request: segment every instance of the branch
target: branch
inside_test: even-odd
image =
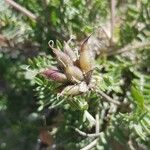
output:
[[[86,109],[84,114],[87,119],[92,127],[94,125],[96,124],[96,121],[94,117],[93,117]]]
[[[72,127],[76,132],[83,136],[88,137],[97,137],[101,136],[102,132],[99,132],[100,129],[99,124],[100,126],[99,119],[99,108],[98,108],[95,116],[96,124],[95,129],[95,133],[93,134],[88,134],[78,129],[79,128]],[[83,148],[79,150],[89,150],[95,146],[97,144],[98,138],[96,138],[96,139],[86,146]]]
[[[101,111],[100,120],[100,131],[102,128],[102,124],[103,126],[105,116],[106,110],[105,106]]]
[[[99,115],[99,108],[97,108],[97,111],[95,117],[96,122],[95,129],[95,133],[98,134],[100,130],[100,126]]]
[[[97,143],[98,139],[96,139],[93,141],[88,145],[81,149],[79,150],[91,150]]]
[[[87,137],[99,137],[102,133],[102,132],[90,134],[86,133],[82,131],[77,128],[71,126],[71,128],[73,128],[76,132],[82,136]]]
[[[106,101],[113,103],[117,105],[121,105],[121,103],[120,102],[113,99],[102,91],[100,90],[95,91],[102,96]]]
[[[12,0],[5,0],[9,5],[13,7],[17,10],[21,12],[25,15],[27,16],[35,21],[37,20],[37,16],[35,15],[31,12],[25,8],[18,4]]]
[[[131,150],[136,150],[133,145],[133,143],[131,137],[129,137],[129,139],[128,143],[127,143],[130,149]]]
[[[111,46],[114,40],[114,36],[113,38],[114,33],[115,19],[115,0],[111,0],[111,37],[110,42]]]
[[[142,48],[150,46],[150,42],[148,41],[144,42],[136,42],[138,43],[132,42],[134,43],[129,44],[122,48],[115,51],[113,51],[113,50],[108,53],[108,56],[116,54],[120,54],[128,51]]]
[[[22,13],[33,20],[36,21],[42,25],[43,25],[43,23],[39,17],[38,17],[30,11],[18,4],[12,0],[5,0],[10,6],[14,7],[14,8]],[[55,30],[55,29],[51,27],[51,32],[53,32],[55,36],[57,36],[63,38],[65,41],[68,37],[67,38],[63,36],[65,35],[59,33],[56,31]],[[39,21],[36,20],[40,19],[39,20]]]

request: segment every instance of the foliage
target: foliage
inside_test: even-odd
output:
[[[65,0],[46,0],[42,1],[26,0],[17,0],[17,2],[39,17],[37,20],[33,20],[24,15],[20,12],[8,6],[4,0],[0,0],[0,7],[0,79],[0,118],[2,121],[0,125],[1,132],[0,149],[34,149],[36,144],[40,129],[45,128],[49,130],[53,141],[50,145],[56,149],[79,149],[84,147],[93,141],[96,137],[90,137],[84,136],[74,129],[77,129],[90,134],[95,133],[95,116],[98,112],[100,123],[100,133],[94,149],[142,149],[147,150],[150,146],[150,101],[150,67],[150,59],[149,46],[114,55],[109,55],[109,49],[115,50],[131,43],[149,41],[149,35],[150,31],[149,26],[150,15],[149,8],[150,2],[146,0],[139,2],[132,1],[118,2],[116,9],[117,16],[121,16],[116,23],[115,35],[117,40],[113,47],[107,47],[106,51],[100,51],[100,55],[97,55],[95,59],[95,67],[93,70],[91,79],[92,87],[86,92],[80,95],[59,95],[60,91],[56,89],[60,84],[52,80],[47,79],[40,75],[40,72],[50,67],[54,66],[59,67],[54,57],[53,51],[48,48],[48,41],[53,39],[58,49],[64,46],[64,40],[68,40],[73,34],[76,38],[72,43],[71,48],[79,51],[79,42],[94,30],[92,37],[96,36],[98,26],[107,24],[110,15],[109,10],[110,3],[104,0],[100,1],[96,0],[92,1],[82,0],[71,1]],[[117,104],[109,101],[106,96],[117,102]],[[101,36],[98,42],[103,42]]]

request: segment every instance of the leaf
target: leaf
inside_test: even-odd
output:
[[[132,86],[131,89],[131,94],[133,98],[136,102],[139,108],[140,107],[142,110],[144,107],[144,99],[143,95],[139,89],[137,89],[137,87]]]
[[[30,70],[28,69],[25,73],[25,79],[32,80],[34,79],[38,72],[37,70]]]
[[[137,134],[144,140],[145,140],[146,136],[144,133],[141,125],[134,124],[134,126],[133,126]]]

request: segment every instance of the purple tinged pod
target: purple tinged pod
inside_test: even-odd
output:
[[[77,83],[81,82],[84,78],[82,71],[76,66],[70,65],[71,66],[67,66],[65,70],[65,73],[69,81],[74,82],[72,83]]]
[[[77,58],[75,54],[67,42],[64,41],[64,51],[71,59],[71,61],[72,59],[74,63],[77,59]]]
[[[46,70],[40,73],[47,78],[58,82],[63,83],[67,81],[67,79],[66,75],[60,72],[58,71],[60,70],[54,69],[50,69]]]

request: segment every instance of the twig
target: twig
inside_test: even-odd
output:
[[[121,105],[121,103],[120,102],[113,99],[102,91],[100,90],[95,91],[102,96],[106,101],[113,103],[117,105]]]
[[[98,139],[96,139],[93,141],[88,145],[83,148],[79,149],[82,150],[91,150],[97,143]]]
[[[13,7],[17,10],[19,11],[30,18],[35,21],[39,20],[38,23],[41,23],[39,24],[44,25],[43,22],[42,22],[40,17],[38,17],[30,11],[18,4],[12,0],[5,0],[9,5]],[[61,37],[61,38],[65,40],[69,37],[65,37],[64,35],[57,32],[56,33],[55,27],[54,29],[51,25],[51,32],[53,32],[55,36]]]
[[[95,133],[98,134],[100,129],[100,125],[99,116],[99,108],[97,108],[97,111],[95,117],[96,122],[95,129]]]
[[[106,108],[105,108],[101,110],[100,121],[100,126],[99,124],[100,129],[99,130],[103,129],[102,128],[102,125],[104,121],[106,110]]]
[[[134,43],[129,44],[122,48],[115,51],[113,51],[113,50],[108,53],[108,56],[116,54],[120,54],[128,51],[142,48],[150,46],[150,42],[148,41],[144,42],[136,42],[138,43],[132,42]]]
[[[84,114],[87,119],[92,127],[94,125],[96,124],[96,121],[94,117],[86,110],[85,110]]]
[[[82,136],[87,137],[99,137],[102,133],[102,132],[90,134],[86,133],[82,131],[77,128],[71,126],[71,128],[73,128],[76,132]]]
[[[128,147],[129,145],[130,150],[136,150],[133,145],[133,143],[131,138],[130,136],[128,143]]]
[[[5,0],[9,5],[13,6],[13,7],[21,12],[30,18],[36,21],[37,20],[37,16],[35,15],[30,11],[18,4],[12,0]]]
[[[114,36],[113,38],[114,33],[115,19],[115,0],[111,0],[111,37],[110,42],[111,46],[114,40]]]

